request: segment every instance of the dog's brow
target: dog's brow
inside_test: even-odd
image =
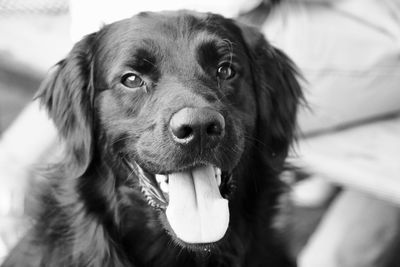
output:
[[[228,39],[223,39],[222,41],[218,43],[218,45],[223,51],[222,53],[226,55],[229,55],[229,61],[230,65],[232,64],[233,56],[233,42],[232,42]]]
[[[157,58],[155,53],[156,52],[151,50],[153,49],[144,48],[140,48],[135,50],[128,64],[133,68],[141,73],[146,74],[152,72],[154,72],[157,68]]]
[[[231,65],[234,57],[233,50],[234,44],[230,40],[226,39],[216,38],[203,38],[206,40],[202,40],[198,46],[197,50],[198,52],[197,59],[201,66],[206,69],[211,66],[217,66],[221,60],[228,61]]]
[[[218,53],[225,56],[228,55],[229,55],[229,61],[232,62],[233,52],[233,42],[232,42],[228,39],[224,39],[222,40],[218,40],[218,42],[216,44],[217,50],[218,48]]]

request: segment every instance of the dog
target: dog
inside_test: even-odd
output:
[[[133,17],[107,25],[79,41],[64,60],[60,61],[38,91],[37,97],[48,112],[66,145],[65,157],[47,173],[48,181],[41,190],[41,206],[34,225],[11,252],[2,266],[136,266],[175,266],[284,267],[295,266],[272,223],[277,210],[277,200],[284,189],[279,177],[295,134],[296,114],[302,95],[295,66],[283,52],[269,44],[257,30],[241,23],[215,14],[186,11],[157,13],[145,12]]]

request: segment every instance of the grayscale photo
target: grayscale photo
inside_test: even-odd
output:
[[[26,0],[0,0],[0,267],[396,267],[400,266],[400,0]]]

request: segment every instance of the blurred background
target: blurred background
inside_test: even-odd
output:
[[[325,75],[335,77],[335,82],[350,76],[364,81],[363,77],[372,77],[368,86],[379,89],[381,74],[389,80],[396,76],[386,96],[378,106],[386,106],[387,110],[361,117],[359,106],[352,104],[362,100],[364,109],[373,111],[376,98],[369,90],[366,94],[357,93],[340,99],[328,98],[327,103],[337,101],[345,104],[350,99],[351,119],[346,119],[346,115],[335,117],[334,123],[328,123],[322,116],[319,122],[309,127],[310,131],[302,135],[291,158],[294,168],[283,175],[282,179],[295,189],[282,198],[282,212],[276,223],[289,242],[292,255],[298,259],[301,267],[387,267],[399,267],[400,263],[396,255],[400,255],[399,235],[400,219],[399,207],[400,203],[400,121],[399,117],[400,105],[399,67],[400,57],[400,1],[348,0],[340,6],[335,6],[336,14],[352,15],[346,8],[366,14],[366,23],[383,35],[387,34],[386,24],[376,27],[367,20],[374,12],[381,15],[371,3],[386,3],[394,26],[388,26],[395,34],[390,35],[391,44],[390,53],[378,58],[388,58],[390,63],[369,63],[368,68],[375,64],[380,66],[378,74],[361,67],[336,79],[339,70],[332,71],[332,64],[319,73],[312,69],[302,68],[311,84]],[[0,169],[0,248],[0,262],[31,223],[26,208],[25,188],[30,175],[12,167],[13,158],[4,144],[6,129],[19,127],[15,120],[19,114],[37,112],[28,106],[40,84],[50,68],[66,55],[74,42],[84,34],[97,29],[101,23],[113,21],[118,15],[112,15],[112,10],[100,1],[36,0],[0,0]],[[272,1],[261,1],[251,0],[231,5],[223,0],[215,9],[229,16],[241,16],[243,20],[258,26],[262,24],[271,11]],[[99,6],[103,7],[94,15],[93,22],[83,23],[82,17],[71,20],[71,9],[74,14],[84,13]],[[332,7],[329,0],[306,0],[306,6],[315,5],[325,13]],[[349,55],[374,42],[360,41],[354,49],[345,53],[346,68],[355,62]],[[178,8],[188,6],[184,1],[164,1],[157,9],[170,5]],[[30,128],[25,126],[20,137],[36,139],[38,133],[27,134]],[[31,158],[40,157],[33,146],[19,153],[32,154]],[[321,22],[312,20],[310,15],[306,23],[328,27],[325,18]],[[294,46],[306,47],[304,43],[292,41],[293,46],[282,46],[290,54]],[[210,7],[198,0],[196,9],[203,11]],[[293,54],[295,61],[303,68],[302,59]],[[307,36],[311,27],[301,29],[301,34]],[[364,32],[356,30],[348,35],[361,36]],[[313,63],[317,64],[322,55],[314,55]],[[338,247],[344,248],[347,252],[338,256]],[[311,44],[321,44],[326,35]],[[44,133],[40,138],[52,138],[52,132],[48,137]],[[301,1],[288,0],[287,5]],[[329,27],[337,31],[346,30]],[[365,101],[364,95],[368,96],[369,101]],[[33,128],[37,121],[31,121]],[[329,43],[330,50],[335,44]],[[342,57],[331,55],[335,59]],[[365,11],[358,6],[366,7]],[[355,17],[358,22],[363,21]]]
[[[0,0],[0,53],[0,131],[4,131],[32,98],[40,83],[49,68],[66,55],[71,43],[69,33],[69,2],[66,0]]]
[[[3,139],[4,131],[10,127],[18,116],[31,101],[42,80],[52,65],[65,56],[71,44],[69,33],[69,2],[65,0],[33,0],[29,1],[19,0],[0,0],[0,7],[0,138],[1,142],[6,143]],[[25,184],[33,177],[26,177],[23,171],[16,170],[13,166],[12,154],[6,152],[6,145],[0,145],[0,162],[1,167],[0,178],[0,263],[5,255],[27,228],[29,224],[29,219],[25,213]],[[30,153],[22,149],[22,153]],[[15,191],[11,188],[20,188]]]

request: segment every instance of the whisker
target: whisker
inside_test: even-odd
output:
[[[154,67],[157,67],[154,63],[149,60],[145,58],[142,58],[142,60],[148,63]]]
[[[130,136],[124,136],[122,137],[112,141],[111,144],[111,146],[116,144],[117,143],[128,139],[132,137]]]
[[[254,141],[258,144],[265,146],[266,144],[261,140],[253,136],[245,135],[244,134],[244,138],[248,140]]]

